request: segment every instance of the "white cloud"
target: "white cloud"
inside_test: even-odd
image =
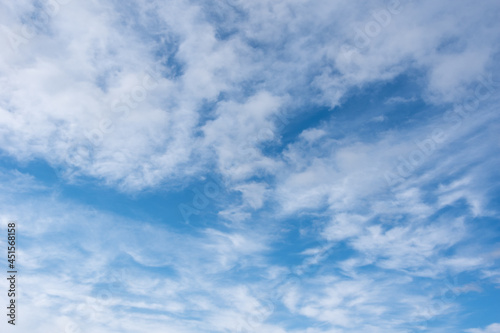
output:
[[[162,332],[166,327],[179,332],[188,332],[220,330],[225,324],[220,319],[236,302],[241,305],[232,311],[232,316],[240,317],[243,322],[255,312],[261,311],[260,302],[250,295],[251,291],[243,281],[232,280],[228,285],[217,281],[237,265],[239,270],[262,266],[259,253],[267,250],[265,238],[247,230],[244,234],[235,230],[222,232],[214,229],[207,229],[197,236],[183,234],[143,221],[135,221],[62,200],[47,189],[39,193],[35,192],[30,192],[34,199],[32,204],[27,203],[24,195],[13,188],[4,190],[0,196],[4,208],[1,220],[2,230],[11,219],[17,221],[17,229],[22,242],[18,251],[19,278],[23,281],[19,286],[21,293],[18,299],[24,303],[20,313],[19,328],[24,332],[43,332],[51,326],[63,333],[88,331],[125,332],[138,332],[140,324],[150,328],[152,332]],[[189,316],[197,313],[202,314],[203,320],[179,320],[176,315]],[[6,288],[7,281],[1,280],[0,287]],[[154,268],[161,269],[162,273],[151,273]],[[19,179],[27,178],[24,174],[17,173]],[[5,246],[5,240],[0,240],[0,246]]]
[[[485,277],[498,282],[498,272],[486,250],[461,247],[477,232],[470,222],[474,218],[495,216],[488,191],[498,163],[498,118],[494,84],[482,82],[495,68],[499,31],[495,25],[498,6],[495,1],[401,1],[397,11],[382,0],[353,6],[351,2],[275,1],[262,0],[208,3],[174,0],[167,4],[138,1],[128,4],[71,1],[44,23],[26,20],[39,10],[31,0],[8,3],[0,15],[8,31],[23,35],[23,22],[37,30],[18,50],[9,50],[4,28],[0,61],[0,150],[23,162],[41,158],[60,170],[66,180],[77,181],[80,176],[91,176],[108,185],[132,192],[165,184],[167,190],[191,177],[210,172],[221,173],[231,191],[242,195],[217,214],[235,223],[186,234],[144,221],[135,221],[65,201],[28,175],[13,171],[0,173],[2,210],[1,223],[17,217],[23,236],[33,241],[19,252],[25,275],[23,290],[26,313],[34,313],[21,329],[27,332],[67,331],[69,326],[92,332],[211,332],[250,327],[261,332],[399,332],[406,327],[457,310],[454,300],[434,307],[439,287],[423,297],[412,292],[422,277],[435,287],[446,273],[482,272]],[[352,91],[402,75],[418,76],[416,96],[430,106],[463,112],[463,102],[477,102],[469,116],[444,121],[441,114],[410,121],[408,127],[393,128],[391,114],[368,114],[366,124],[344,124],[335,118],[306,129],[282,145],[284,132],[277,124],[283,112],[303,117],[314,106],[340,106]],[[289,216],[300,221],[300,237],[310,236],[320,243],[296,251],[302,260],[285,268],[273,263],[270,246],[286,242],[277,231],[290,231],[291,226],[280,224]],[[374,26],[382,10],[391,18],[360,47],[358,31]],[[291,330],[287,319],[316,323],[307,330]],[[262,223],[244,224],[257,212],[268,207]],[[364,126],[380,126],[368,140],[358,129]],[[386,104],[411,102],[414,98],[391,97]],[[397,169],[412,160],[420,160],[406,173]],[[287,276],[291,271],[300,276],[300,283],[290,283]],[[474,286],[454,286],[461,292],[478,291]],[[344,245],[347,258],[331,262],[331,252],[344,256]],[[277,316],[269,314],[268,302],[276,302]],[[387,181],[388,170],[398,178],[394,185]],[[435,129],[441,129],[446,138],[438,141]],[[459,213],[443,214],[451,206]],[[112,272],[123,264],[128,270]],[[484,332],[495,332],[495,323]],[[37,200],[25,200],[28,192]]]
[[[384,232],[383,226],[379,225],[371,226],[360,236],[352,241],[353,248],[362,252],[366,257],[370,258],[381,257],[376,263],[384,268],[393,269],[418,269],[415,274],[426,274],[425,270],[421,270],[422,266],[427,266],[427,260],[434,260],[441,250],[446,250],[455,244],[463,238],[466,232],[465,227],[462,221],[447,221],[445,222],[435,222],[430,226],[400,226],[392,228]]]
[[[397,97],[392,97],[386,100],[385,103],[386,104],[393,104],[408,103],[413,102],[417,100],[415,97],[407,98],[399,96],[395,96]]]
[[[261,92],[249,98],[245,103],[221,102],[216,111],[217,119],[207,123],[203,128],[205,136],[205,143],[209,149],[215,149],[218,165],[220,172],[233,180],[244,180],[256,174],[271,172],[274,173],[278,165],[273,159],[266,156],[258,149],[258,145],[266,141],[273,139],[275,128],[271,117],[278,112],[283,102],[280,98],[273,96],[266,92]]]
[[[429,100],[437,103],[457,101],[469,87],[469,83],[491,68],[498,30],[491,28],[488,13],[494,11],[495,1],[488,1],[479,6],[473,1],[416,3],[404,1],[392,6],[381,1],[352,7],[349,2],[323,3],[304,1],[282,1],[234,2],[233,7],[220,4],[206,12],[203,4],[194,4],[179,0],[168,4],[135,2],[131,8],[111,4],[70,1],[44,22],[30,22],[22,19],[39,10],[28,0],[7,7],[5,26],[20,35],[24,25],[36,27],[36,33],[15,52],[7,48],[0,60],[2,73],[0,143],[2,149],[18,159],[44,158],[53,165],[63,167],[67,176],[89,175],[129,190],[155,186],[165,180],[193,175],[208,162],[217,161],[221,173],[232,179],[241,179],[260,172],[273,172],[279,168],[273,160],[263,156],[258,146],[265,136],[280,138],[269,117],[284,105],[284,96],[294,96],[285,105],[295,113],[306,112],[301,109],[302,102],[313,100],[335,106],[350,88],[392,78],[408,70],[417,70],[428,74]],[[371,38],[367,47],[356,48],[357,32],[373,25],[382,10],[390,13],[390,22]],[[248,143],[249,158],[233,153],[240,145]],[[355,51],[348,59],[341,48],[346,45]],[[207,112],[203,103],[215,103],[215,112]],[[147,68],[152,68],[157,81],[149,78]],[[313,94],[314,85],[322,90],[320,95]],[[218,21],[211,15],[222,15],[226,20]],[[220,31],[228,31],[228,38],[221,38]],[[199,138],[200,130],[207,137]],[[307,88],[312,79],[313,88]]]
[[[466,330],[466,332],[473,333],[496,333],[500,332],[500,324],[495,323],[490,325],[484,329],[478,329],[480,328]]]
[[[368,218],[358,215],[341,213],[334,216],[332,220],[325,229],[324,233],[324,237],[329,240],[338,241],[343,240],[350,237],[359,235],[366,226],[364,225]]]

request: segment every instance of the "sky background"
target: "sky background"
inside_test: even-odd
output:
[[[14,328],[2,313],[1,332],[43,333],[190,332],[261,333],[425,332],[500,333],[500,289],[500,64],[500,3],[495,0],[388,1],[230,0],[109,1],[57,0],[0,0],[0,221],[3,277],[6,273],[7,223],[16,220],[18,237],[18,317]],[[8,281],[0,277],[0,301],[6,314]]]

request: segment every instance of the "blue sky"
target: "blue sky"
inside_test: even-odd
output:
[[[0,1],[0,227],[6,233],[8,221],[18,221],[19,318],[15,328],[1,320],[2,332],[80,333],[93,332],[205,332],[264,333],[435,332],[500,333],[500,228],[499,224],[500,184],[500,93],[500,32],[497,21],[500,11],[498,1],[311,1],[305,0],[141,1]],[[7,290],[7,281],[0,278],[0,289]],[[0,237],[0,247],[7,248],[6,237]],[[0,292],[0,301],[7,304],[6,293]]]

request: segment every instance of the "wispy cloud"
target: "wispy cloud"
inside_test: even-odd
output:
[[[472,329],[466,330],[466,332],[473,333],[493,333],[500,332],[500,324],[496,324],[496,323],[490,325],[484,329]]]

